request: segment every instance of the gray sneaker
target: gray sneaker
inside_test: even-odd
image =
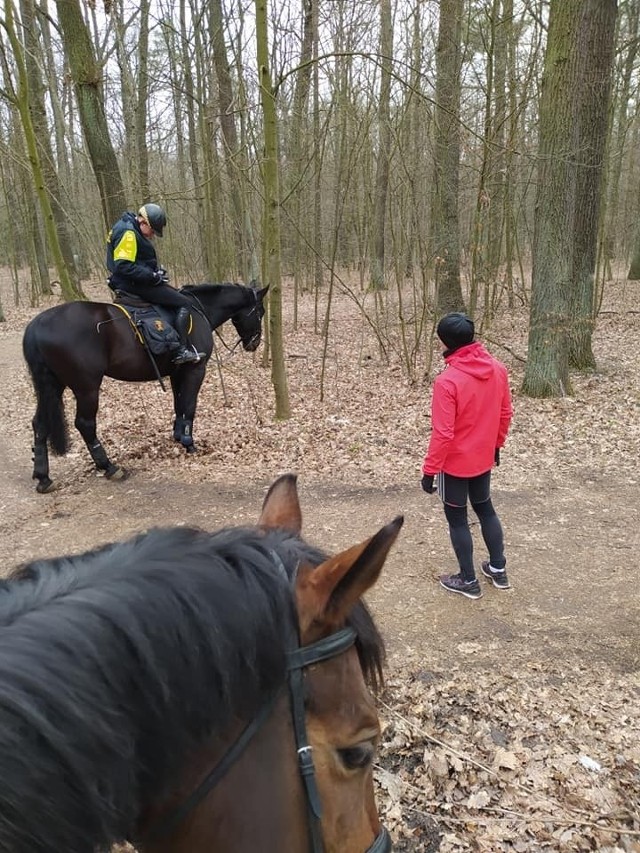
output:
[[[497,570],[491,567],[489,562],[487,561],[481,563],[482,573],[491,580],[495,588],[503,590],[507,590],[511,588],[507,575],[506,570]]]
[[[441,586],[449,591],[458,593],[472,599],[479,599],[482,595],[482,591],[479,582],[475,579],[471,581],[465,581],[460,573],[453,575],[443,575],[439,578]]]

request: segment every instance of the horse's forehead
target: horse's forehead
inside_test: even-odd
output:
[[[370,726],[377,726],[378,719],[374,700],[366,684],[356,649],[353,647],[346,652],[320,665],[310,667],[307,671],[307,684],[306,705],[309,715],[324,726],[337,726],[351,728],[360,728]]]

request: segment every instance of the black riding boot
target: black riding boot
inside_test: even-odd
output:
[[[175,322],[175,327],[180,339],[180,347],[173,358],[173,362],[177,364],[193,363],[199,362],[203,354],[197,353],[194,349],[189,347],[188,340],[188,327],[190,314],[189,309],[183,306],[178,309]]]

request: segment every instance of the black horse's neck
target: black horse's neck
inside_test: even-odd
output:
[[[186,296],[192,300],[195,309],[205,317],[213,331],[238,311],[253,304],[256,300],[255,289],[242,285],[224,283],[218,284],[187,285],[180,290]]]

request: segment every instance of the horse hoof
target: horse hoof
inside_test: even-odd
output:
[[[51,493],[56,490],[56,485],[48,478],[39,481],[36,487],[36,491],[41,494]]]
[[[119,466],[114,466],[105,472],[106,479],[118,481],[127,479],[128,475],[126,470]]]
[[[196,448],[194,443],[184,446],[187,453],[187,454],[191,454],[196,453]]]

